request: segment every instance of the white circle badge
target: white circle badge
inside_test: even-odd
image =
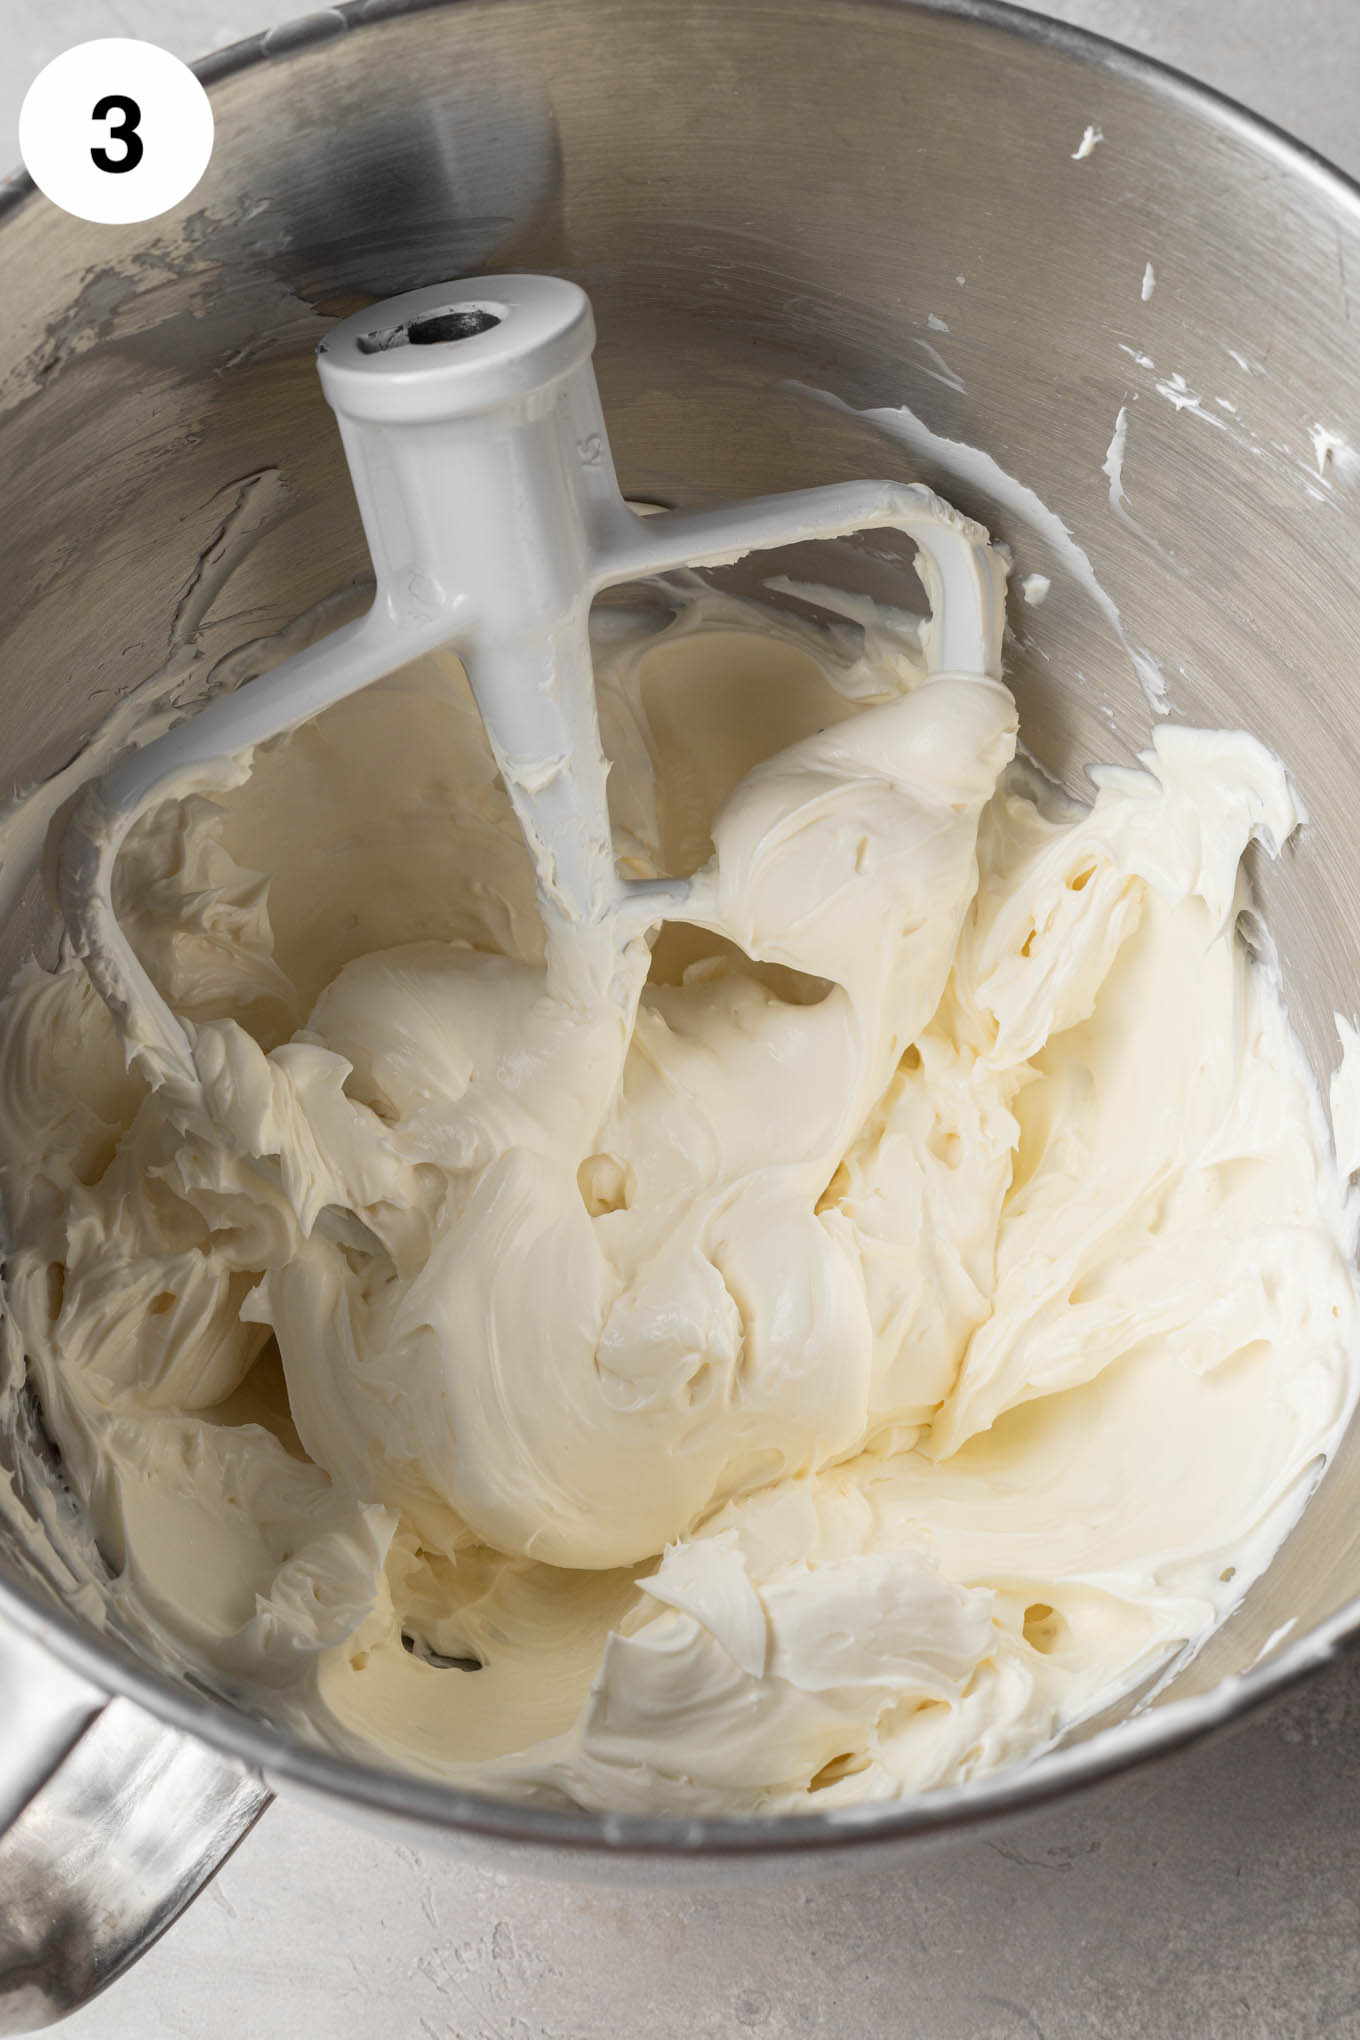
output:
[[[187,65],[155,45],[135,39],[105,38],[77,45],[52,60],[34,80],[23,102],[19,123],[20,150],[28,172],[45,195],[68,213],[95,223],[124,224],[149,220],[173,208],[195,188],[209,163],[213,144],[213,115],[206,92]]]

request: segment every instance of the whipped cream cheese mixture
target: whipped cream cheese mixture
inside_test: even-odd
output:
[[[929,675],[912,622],[885,611],[828,629],[675,582],[639,611],[602,613],[596,663],[619,853],[635,875],[713,865],[706,920],[633,941],[599,1000],[548,974],[529,861],[454,657],[425,659],[259,752],[241,784],[162,805],[139,825],[118,867],[122,920],[156,985],[193,1030],[213,1118],[195,1123],[149,1088],[77,959],[20,973],[4,1014],[0,1107],[10,1327],[109,1566],[122,1623],[333,1746],[494,1793],[597,1808],[732,1812],[826,1807],[921,1791],[1026,1756],[1205,1636],[1271,1556],[1345,1423],[1356,1382],[1351,1220],[1311,1083],[1275,987],[1238,937],[1248,842],[1277,853],[1300,819],[1282,766],[1250,736],[1160,725],[1140,766],[1101,769],[1090,807],[1074,806],[1016,759],[1016,705],[995,672]]]

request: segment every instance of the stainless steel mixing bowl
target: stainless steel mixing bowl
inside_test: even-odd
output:
[[[1360,461],[1360,380],[1349,293],[1360,290],[1360,194],[1326,165],[1236,108],[1125,52],[1002,6],[846,0],[361,0],[210,60],[217,151],[186,205],[144,228],[87,227],[16,182],[0,216],[0,714],[12,780],[28,784],[64,768],[114,703],[195,633],[213,657],[266,637],[364,573],[359,525],[310,354],[330,321],[375,297],[487,267],[564,271],[589,288],[601,332],[599,375],[624,483],[637,496],[689,503],[877,473],[927,481],[989,525],[1053,591],[1038,610],[1014,603],[1010,668],[1031,750],[1076,789],[1087,761],[1137,749],[1150,718],[1132,663],[1089,584],[1093,573],[1168,678],[1173,716],[1252,728],[1293,766],[1313,818],[1300,843],[1260,880],[1300,1032],[1322,1079],[1335,1059],[1332,1012],[1354,1010],[1360,965],[1354,819],[1360,798]],[[996,1820],[1221,1724],[1334,1650],[1360,1622],[1360,1448],[1353,1437],[1274,1565],[1235,1616],[1149,1705],[1025,1769],[842,1820],[676,1821],[511,1808],[328,1756],[227,1703],[191,1674],[146,1661],[99,1616],[97,1588],[73,1591],[81,1538],[31,1404],[2,1448],[11,1479],[53,1530],[46,1560],[17,1538],[0,1548],[0,2030],[57,2014],[115,1974],[204,1881],[278,1785],[524,1862],[741,1863],[918,1845],[968,1823]],[[0,967],[54,941],[51,912],[34,882],[7,909]],[[916,421],[858,415],[904,405]],[[1124,410],[1124,460],[1107,454]]]

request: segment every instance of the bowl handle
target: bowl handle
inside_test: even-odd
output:
[[[55,2023],[90,2000],[137,1959],[205,1886],[272,1798],[259,1774],[161,1722],[123,1697],[111,1697],[58,1663],[38,1643],[0,1622],[0,2036],[24,2033]]]

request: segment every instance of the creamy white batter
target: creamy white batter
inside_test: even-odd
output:
[[[1356,1311],[1348,1212],[1304,1066],[1275,989],[1236,936],[1247,842],[1278,851],[1299,819],[1282,766],[1248,736],[1160,726],[1140,769],[1105,768],[1089,810],[1068,805],[1014,760],[1015,704],[994,677],[925,674],[910,624],[885,614],[834,635],[691,590],[643,617],[605,616],[596,662],[619,850],[635,874],[714,864],[713,928],[671,927],[630,953],[619,997],[575,1007],[548,996],[530,865],[454,659],[422,661],[258,754],[245,784],[163,807],[138,828],[119,867],[123,924],[170,1006],[194,1025],[218,1136],[174,1117],[128,1068],[112,1022],[75,960],[21,974],[4,1013],[0,1148],[11,1252],[6,1299],[72,1482],[96,1523],[126,1621],[330,1743],[494,1792],[617,1809],[782,1810],[908,1793],[1024,1756],[1203,1636],[1269,1559],[1335,1441],[1355,1391]]]

